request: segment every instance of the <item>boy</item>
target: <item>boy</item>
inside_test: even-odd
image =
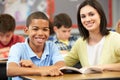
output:
[[[54,17],[53,26],[54,26],[53,29],[55,33],[55,35],[50,36],[49,40],[53,41],[59,48],[59,49],[63,55],[64,54],[67,53],[69,50],[70,52],[70,50],[74,43],[77,39],[77,37],[72,36],[71,33],[72,25],[72,21],[70,17],[68,17],[70,16],[65,13],[61,13],[59,14]]]
[[[47,16],[43,13],[38,11],[39,12],[35,12],[28,16],[27,20],[26,25],[27,26],[24,31],[28,36],[28,38],[26,38],[25,43],[21,43],[15,44],[15,45],[11,47],[9,56],[7,64],[7,75],[10,76],[16,76],[31,75],[35,75],[48,76],[46,75],[52,76],[56,76],[63,75],[63,73],[58,69],[60,68],[64,66],[65,66],[64,60],[60,53],[59,52],[58,48],[55,45],[55,44],[49,41],[47,41],[50,34],[51,30],[50,22]],[[16,78],[12,78],[12,80],[17,80],[21,79],[18,77],[14,77]],[[14,55],[15,54],[17,55]]]
[[[17,35],[14,34],[15,26],[15,21],[13,17],[11,15],[7,14],[0,14],[0,58],[7,58],[8,57],[8,53],[11,46],[18,42],[24,42],[24,37]]]

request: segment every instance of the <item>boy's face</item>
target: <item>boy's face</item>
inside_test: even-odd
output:
[[[11,40],[12,36],[13,36],[13,32],[11,30],[10,32],[4,33],[0,32],[0,42],[4,45],[8,45]]]
[[[54,27],[54,30],[56,34],[58,39],[63,40],[68,40],[71,34],[71,28],[65,28],[63,25],[62,27],[58,29],[57,27]]]
[[[39,47],[37,46],[43,47],[48,38],[50,33],[49,26],[49,22],[47,20],[41,19],[34,19],[31,21],[31,25],[30,23],[29,28],[28,28],[24,31],[28,34],[30,41],[29,43],[31,47]]]

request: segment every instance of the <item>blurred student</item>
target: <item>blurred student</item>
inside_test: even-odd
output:
[[[78,39],[74,45],[71,50],[65,58],[65,61],[66,65],[71,66],[75,64],[80,61],[82,67],[86,67],[90,66],[99,67],[103,70],[112,71],[120,71],[120,35],[117,33],[112,31],[108,31],[106,27],[107,27],[107,20],[105,14],[101,5],[97,0],[84,0],[80,5],[78,8],[77,14],[77,18],[78,26],[80,33],[81,37]]]
[[[117,31],[120,35],[120,20],[119,20],[116,25],[116,33]]]
[[[8,54],[10,47],[18,42],[24,42],[24,37],[19,35],[15,35],[14,33],[16,24],[15,25],[15,20],[11,15],[7,14],[0,14],[0,58],[7,58],[8,56]]]
[[[57,15],[54,17],[53,25],[53,29],[55,33],[55,35],[50,36],[49,40],[53,41],[59,48],[59,49],[63,55],[64,54],[66,54],[69,50],[70,52],[70,50],[72,47],[74,43],[77,39],[78,38],[72,35],[71,34],[72,25],[72,21],[69,15],[65,13],[61,13]]]
[[[37,11],[29,15],[27,19],[26,26],[27,26],[24,31],[28,36],[25,41],[25,43],[21,43],[15,44],[15,45],[11,47],[7,64],[7,75],[10,76],[18,76],[29,75],[33,75],[48,76],[46,75],[52,76],[56,76],[63,75],[63,73],[58,69],[60,68],[64,66],[65,66],[64,61],[64,60],[58,49],[58,48],[53,42],[47,41],[49,36],[51,32],[51,29],[50,22],[47,16],[42,12]],[[13,77],[12,80],[18,80],[21,78],[17,77]],[[14,55],[15,54],[17,55]]]

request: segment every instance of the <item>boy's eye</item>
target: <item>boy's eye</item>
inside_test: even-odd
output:
[[[49,28],[43,28],[40,30],[45,31],[49,31]],[[36,31],[40,29],[38,28],[34,28],[31,30],[35,30]]]
[[[33,30],[37,31],[39,29],[37,28],[33,28]]]
[[[49,31],[49,28],[44,28],[41,30],[45,31]]]

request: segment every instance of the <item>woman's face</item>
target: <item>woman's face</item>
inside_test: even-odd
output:
[[[80,11],[80,14],[81,22],[83,25],[89,32],[100,31],[100,16],[96,9],[95,9],[89,5],[85,5],[87,6],[82,7]]]

